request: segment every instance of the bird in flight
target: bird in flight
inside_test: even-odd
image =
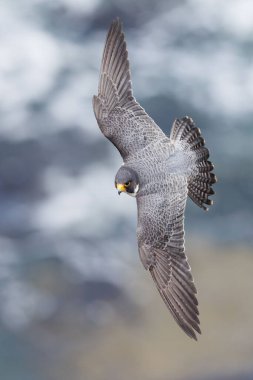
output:
[[[199,130],[195,125],[192,119],[186,116],[173,122],[170,137],[166,135],[145,111],[136,100],[133,95],[127,48],[120,20],[116,19],[111,25],[107,35],[102,60],[98,90],[98,95],[93,97],[93,106],[96,119],[103,134],[115,145],[122,157],[123,163],[115,176],[115,186],[119,193],[124,192],[132,196],[136,197],[138,214],[137,236],[140,259],[145,269],[149,271],[163,300],[178,324],[187,335],[197,340],[197,333],[201,334],[199,326],[197,292],[185,252],[184,239],[184,212],[188,195],[198,206],[205,210],[214,202],[208,198],[214,193],[212,186],[216,181],[212,163],[208,160],[209,152]]]

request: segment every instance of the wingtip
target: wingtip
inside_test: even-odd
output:
[[[119,16],[118,16],[114,19],[115,21],[116,22],[119,24],[122,24],[121,20]]]
[[[121,33],[122,31],[122,25],[121,21],[119,17],[115,17],[117,18],[113,19],[110,25],[107,35],[107,41],[115,32],[117,33]]]
[[[184,332],[188,335],[187,336],[196,341],[198,341],[199,335],[201,335],[201,331],[199,327],[200,326],[196,326],[198,327],[197,329],[195,325],[195,327],[191,327],[187,326],[187,329],[184,329],[183,327]]]
[[[119,16],[118,16],[114,19],[113,20],[111,24],[111,28],[113,27],[117,27],[121,32],[122,28],[122,22]]]
[[[197,330],[196,330],[199,335],[196,334],[195,331],[194,332],[193,330],[191,335],[188,335],[194,340],[197,342],[199,337],[200,334],[201,336],[201,331],[199,327],[199,325]]]

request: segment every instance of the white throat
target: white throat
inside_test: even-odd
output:
[[[137,184],[137,186],[135,188],[133,193],[126,193],[129,195],[133,197],[137,197],[136,196],[139,190],[139,184]]]

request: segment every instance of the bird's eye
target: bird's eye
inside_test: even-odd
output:
[[[129,181],[125,183],[125,185],[127,188],[130,184],[130,181]]]

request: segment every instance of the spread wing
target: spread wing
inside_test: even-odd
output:
[[[99,126],[102,132],[117,148],[124,159],[140,150],[160,136],[164,137],[163,132],[147,114],[141,106],[137,102],[133,96],[130,73],[127,48],[120,22],[118,19],[112,23],[107,36],[101,65],[98,95],[93,97],[93,106],[95,115]]]
[[[195,331],[201,333],[199,326],[198,311],[198,302],[196,296],[196,290],[190,268],[185,254],[184,241],[184,213],[187,196],[187,181],[178,177],[171,178],[170,191],[163,194],[153,193],[148,195],[144,195],[137,200],[138,210],[138,227],[137,231],[139,250],[141,260],[145,268],[149,270],[159,292],[163,300],[177,322],[187,335],[197,340]]]

